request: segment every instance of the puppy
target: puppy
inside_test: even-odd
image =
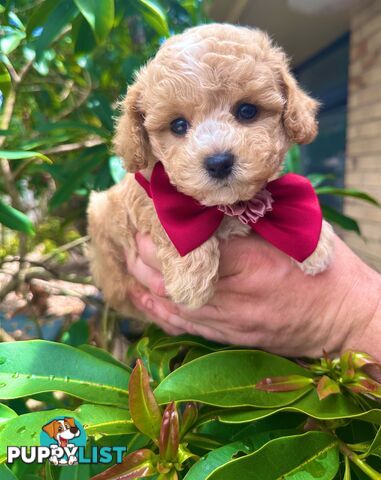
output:
[[[116,153],[123,159],[128,173],[123,181],[106,192],[92,193],[88,209],[89,231],[91,238],[91,268],[96,284],[103,289],[106,300],[115,308],[126,314],[136,314],[128,300],[128,291],[135,281],[126,270],[125,254],[136,255],[135,236],[137,232],[150,234],[156,246],[165,282],[166,292],[173,301],[194,308],[200,307],[211,298],[218,275],[219,261],[218,240],[250,233],[250,228],[236,217],[226,215],[213,235],[192,251],[181,256],[160,222],[152,200],[132,173],[137,172],[149,182],[156,163],[160,161],[172,186],[183,195],[190,197],[203,207],[219,206],[228,209],[253,198],[261,192],[268,181],[278,177],[286,151],[293,143],[304,144],[313,141],[317,133],[316,115],[318,104],[301,89],[291,74],[285,53],[271,42],[267,34],[259,30],[223,24],[210,24],[190,29],[167,40],[160,48],[155,58],[140,70],[121,104],[122,113],[117,123],[114,145]],[[316,274],[327,268],[332,257],[333,239],[331,227],[324,221],[315,251],[298,266],[307,274]]]
[[[80,431],[76,425],[74,418],[70,417],[66,417],[62,420],[53,420],[47,424],[42,427],[43,431],[47,433],[50,437],[56,440],[57,446],[63,448],[67,447],[71,448],[76,446],[68,441],[74,438],[80,436]],[[68,463],[70,465],[77,463],[77,459],[73,454],[66,460],[62,458],[60,460],[54,455],[50,457],[50,461],[55,465]],[[56,448],[53,444],[52,449]]]

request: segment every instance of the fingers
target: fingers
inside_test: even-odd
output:
[[[137,247],[139,255],[142,259],[145,264],[156,270],[161,271],[161,265],[159,260],[156,254],[156,248],[150,236],[137,233],[136,238]]]
[[[134,276],[137,281],[148,289],[156,295],[165,296],[165,289],[164,280],[160,272],[152,268],[146,264],[140,256],[133,258],[129,255],[126,254],[126,259],[128,272]]]

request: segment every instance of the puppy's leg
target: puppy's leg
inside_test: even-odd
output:
[[[91,194],[88,210],[88,230],[91,237],[89,256],[90,256],[90,267],[96,285],[101,288],[106,300],[110,305],[121,313],[139,318],[141,317],[128,299],[128,291],[135,280],[127,273],[124,252],[125,247],[135,252],[135,230],[131,224],[123,200],[123,193],[121,187],[117,186],[105,192]]]
[[[162,270],[166,291],[174,302],[185,305],[190,308],[198,308],[205,304],[212,296],[214,292],[214,285],[218,278],[219,256],[219,250],[217,238],[213,237],[194,250],[183,257],[179,255],[175,248],[161,232],[153,236],[155,242],[158,247],[158,256],[162,265]]]
[[[331,262],[333,257],[334,247],[334,233],[332,228],[330,224],[324,220],[323,222],[321,234],[316,250],[305,261],[301,263],[297,263],[301,270],[308,275],[315,275],[322,272],[327,269]]]

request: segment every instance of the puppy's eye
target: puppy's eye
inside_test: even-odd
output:
[[[185,135],[189,127],[189,123],[188,122],[185,118],[181,117],[174,119],[170,124],[171,131],[177,135]]]
[[[252,104],[248,103],[242,103],[237,106],[235,113],[235,116],[238,120],[243,122],[251,120],[257,115],[258,110],[256,106]]]
[[[59,426],[58,429],[59,432],[63,431],[63,430],[62,426]]]

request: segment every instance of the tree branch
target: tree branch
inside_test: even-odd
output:
[[[100,138],[94,138],[96,139],[86,140],[82,142],[78,142],[69,144],[64,144],[48,149],[42,151],[43,154],[48,155],[63,153],[79,150],[83,148],[88,148],[103,144],[106,142]]]

